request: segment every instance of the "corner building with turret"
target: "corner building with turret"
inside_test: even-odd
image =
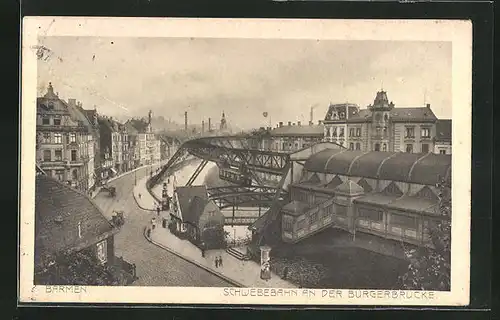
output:
[[[436,136],[436,124],[438,120],[428,103],[422,107],[396,107],[394,103],[388,99],[387,93],[382,90],[377,93],[373,103],[365,109],[360,109],[358,105],[346,103],[342,104],[331,104],[324,119],[324,140],[337,143],[351,150],[370,151],[403,152],[412,153],[428,153],[434,151]]]

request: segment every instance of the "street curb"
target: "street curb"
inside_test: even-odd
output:
[[[232,279],[217,272],[216,272],[209,268],[191,259],[186,257],[167,247],[155,241],[148,237],[146,233],[148,228],[146,226],[144,229],[144,235],[145,239],[154,245],[155,245],[165,250],[186,261],[197,266],[198,267],[220,278],[225,281],[234,285],[237,287],[248,287]]]

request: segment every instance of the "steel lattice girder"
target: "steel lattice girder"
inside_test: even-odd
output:
[[[209,198],[219,203],[220,208],[228,207],[234,205],[249,204],[247,205],[271,204],[275,199],[276,194],[278,190],[276,188],[270,187],[253,186],[249,187],[231,186],[226,186],[224,187],[220,187],[210,188],[207,190],[209,194]],[[286,192],[282,192],[280,198],[282,199],[286,196]]]
[[[284,174],[285,169],[290,160],[290,157],[288,153],[247,149],[232,148],[230,144],[226,147],[222,141],[222,145],[216,144],[211,144],[205,141],[200,141],[201,139],[189,141],[186,145],[187,151],[198,157],[213,161],[220,161],[224,159],[229,162],[230,165],[237,166],[242,163],[243,163],[257,171],[260,171],[280,175]]]

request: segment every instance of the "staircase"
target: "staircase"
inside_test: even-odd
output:
[[[231,247],[226,249],[226,252],[230,255],[242,261],[246,261],[250,260],[250,258],[247,254],[242,252],[236,248],[233,248]]]

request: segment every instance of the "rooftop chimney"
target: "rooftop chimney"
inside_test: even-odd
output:
[[[283,122],[279,122],[279,127],[282,127],[283,126]]]
[[[301,121],[298,121],[297,124],[299,126],[301,126]]]
[[[288,121],[288,126],[291,126],[291,121]]]
[[[202,128],[201,132],[204,133],[205,123],[203,119],[202,121]]]
[[[208,121],[208,132],[211,132],[211,118],[209,118]]]
[[[309,126],[312,126],[313,124],[313,122],[311,121],[309,121]]]
[[[187,131],[188,127],[188,113],[186,110],[184,114],[185,122],[185,131]]]
[[[318,120],[318,125],[321,125],[322,121],[320,120]]]
[[[430,109],[431,105],[428,103],[427,105],[426,103],[426,107]]]

